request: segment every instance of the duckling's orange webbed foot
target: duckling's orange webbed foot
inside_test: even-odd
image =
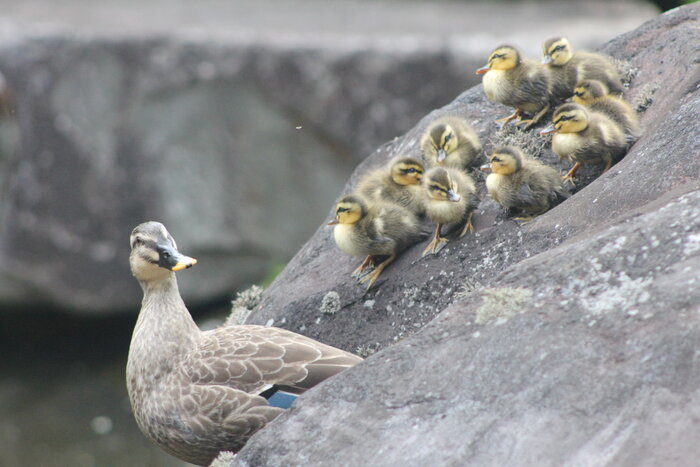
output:
[[[469,214],[464,226],[459,236],[460,238],[467,234],[468,233],[472,233],[474,232],[474,228],[472,222],[471,223],[473,212],[469,213]]]
[[[538,123],[541,118],[546,114],[550,107],[547,105],[535,115],[530,119],[525,120],[521,120],[515,124],[518,125],[525,125],[522,130],[528,130]]]
[[[574,186],[575,186],[575,182],[574,184],[573,178],[577,170],[580,168],[581,164],[580,162],[576,162],[575,164],[566,175],[563,176],[562,180],[566,182],[567,181],[568,181]]]
[[[509,122],[517,118],[520,118],[522,114],[522,110],[518,109],[515,109],[517,110],[510,115],[501,119],[495,120],[495,123],[500,124],[504,126]]]
[[[441,232],[442,224],[438,224],[436,230],[430,243],[427,245],[422,254],[422,257],[426,256],[429,253],[435,254],[439,252],[445,245],[449,241],[441,236]]]
[[[601,175],[605,173],[611,168],[612,163],[610,160],[606,160],[608,161],[605,161],[605,165],[603,170],[601,173]]]
[[[373,255],[368,255],[358,267],[353,272],[351,276],[358,279],[367,274],[367,270],[373,267]]]
[[[360,279],[360,282],[367,282],[367,286],[366,290],[369,290],[374,284],[380,275],[383,270],[397,257],[394,253],[384,261],[378,265],[376,267],[372,272],[366,275]]]

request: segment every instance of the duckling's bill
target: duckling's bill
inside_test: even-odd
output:
[[[481,171],[488,173],[492,172],[492,170],[490,164],[491,163],[486,163],[488,164],[481,165],[480,168]]]
[[[555,133],[559,130],[554,126],[556,125],[552,124],[543,129],[539,132],[540,135],[544,135],[554,133]]]
[[[476,70],[475,73],[475,74],[479,75],[487,73],[489,70],[490,72],[490,66],[487,65]]]

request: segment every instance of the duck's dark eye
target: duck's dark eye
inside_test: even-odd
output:
[[[561,45],[557,45],[551,52],[552,53],[556,53],[554,52],[560,51],[565,49],[565,46]]]
[[[132,247],[134,247],[138,245],[142,245],[144,242],[142,238],[138,236],[134,238],[133,242]]]
[[[159,254],[163,257],[162,258],[166,259],[170,258],[171,254],[170,253],[166,251],[163,251]]]
[[[498,162],[502,161],[498,158],[494,157],[493,159],[492,157],[492,162]]]

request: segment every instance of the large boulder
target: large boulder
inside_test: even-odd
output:
[[[420,259],[424,244],[415,245],[390,266],[370,292],[349,277],[358,260],[345,257],[334,246],[329,228],[321,227],[272,285],[248,322],[273,323],[351,350],[378,351],[363,363],[302,396],[293,408],[255,435],[230,465],[240,466],[287,465],[696,465],[700,438],[700,374],[697,363],[700,329],[700,165],[697,150],[700,131],[700,8],[700,4],[671,11],[606,44],[602,51],[629,62],[632,81],[625,97],[639,105],[644,133],[624,159],[598,178],[599,168],[588,168],[573,197],[524,226],[503,218],[499,207],[484,199],[475,217],[476,234],[452,242],[438,255]],[[433,119],[446,113],[462,115],[474,124],[488,151],[503,135],[492,122],[509,110],[486,102],[480,85],[428,116],[404,136],[382,147],[357,169],[347,189],[351,189],[360,173],[400,152],[418,156],[418,134]],[[555,158],[548,148],[540,156],[549,162]]]
[[[490,48],[505,38],[524,43],[528,53],[535,54],[542,38],[531,35],[532,28],[543,30],[568,15],[589,19],[585,26],[572,26],[568,34],[580,47],[590,47],[651,16],[655,10],[645,3],[601,4],[594,9],[570,5],[565,11],[545,10],[535,4],[496,5],[446,2],[431,5],[363,2],[240,2],[174,3],[163,1],[133,3],[125,10],[123,2],[56,2],[29,9],[21,1],[2,7],[0,70],[5,78],[0,126],[0,306],[57,307],[86,313],[135,309],[140,296],[126,264],[128,234],[134,225],[151,218],[167,224],[184,250],[202,262],[181,285],[186,301],[196,304],[219,299],[260,278],[272,263],[287,260],[313,231],[354,166],[379,143],[405,131],[429,110],[443,105],[477,79],[470,71],[482,63]],[[499,18],[496,28],[481,18]]]

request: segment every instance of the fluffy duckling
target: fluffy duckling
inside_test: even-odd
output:
[[[602,161],[605,165],[603,173],[609,169],[613,161],[625,152],[627,145],[626,139],[621,127],[605,115],[597,112],[590,112],[580,104],[568,103],[557,108],[554,113],[551,125],[540,132],[541,135],[554,133],[552,141],[552,150],[560,157],[576,163],[563,179],[573,183],[573,177],[581,164]]]
[[[434,236],[423,252],[423,257],[430,252],[437,253],[449,241],[441,235],[441,230],[444,224],[459,223],[464,223],[459,237],[463,236],[468,232],[474,232],[471,220],[473,212],[478,204],[478,199],[474,182],[469,175],[458,169],[447,167],[436,167],[429,170],[425,175],[423,183],[426,195],[426,215],[437,224]]]
[[[481,168],[485,171],[491,172],[486,179],[486,185],[489,195],[497,202],[510,211],[522,214],[517,220],[527,221],[540,214],[545,212],[558,202],[562,201],[566,197],[558,171],[534,159],[525,156],[520,149],[513,146],[503,146],[495,148],[489,159],[489,163]]]
[[[595,79],[601,81],[606,86],[609,93],[614,94],[622,94],[623,90],[621,79],[616,66],[610,57],[598,53],[584,52],[574,52],[568,40],[562,36],[546,40],[543,45],[543,56],[542,63],[546,64],[552,72],[553,80],[553,93],[556,98],[565,99],[572,96],[573,90],[577,83],[585,79]]]
[[[147,222],[135,227],[130,236],[131,253],[129,259],[131,270],[143,290],[143,300],[131,341],[126,368],[126,382],[133,413],[139,427],[148,438],[168,453],[190,463],[203,466],[209,465],[220,451],[239,451],[253,434],[284,411],[296,394],[300,394],[324,380],[362,361],[360,357],[281,328],[250,325],[225,326],[202,332],[195,323],[180,295],[175,273],[197,264],[195,259],[180,254],[173,238],[161,223]]]
[[[525,124],[525,129],[529,128],[538,122],[541,117],[549,110],[552,88],[552,79],[549,69],[532,60],[522,59],[518,51],[512,46],[505,45],[497,48],[490,54],[487,65],[476,70],[476,74],[483,74],[483,88],[489,101],[503,104],[515,108],[515,113],[496,122],[506,123],[516,118],[520,118],[523,112],[533,114],[532,119],[520,121],[519,124]]]
[[[637,114],[628,103],[618,97],[608,94],[605,84],[597,80],[583,80],[578,83],[575,88],[573,94],[572,102],[585,106],[590,110],[605,114],[612,120],[621,125],[629,142],[635,141],[641,133],[641,130]]]
[[[465,169],[473,163],[481,151],[481,143],[478,136],[471,126],[465,119],[454,116],[445,116],[437,119],[428,126],[423,135],[420,143],[424,159],[428,167],[443,166]]]
[[[421,216],[424,212],[424,201],[421,184],[424,170],[422,162],[410,157],[398,156],[393,159],[385,166],[370,172],[361,179],[356,190],[369,201],[382,201],[396,203]]]
[[[334,238],[338,247],[347,254],[353,256],[366,257],[361,265],[353,272],[353,276],[362,276],[365,271],[371,265],[374,256],[389,256],[381,263],[370,273],[360,278],[360,282],[367,282],[367,290],[373,285],[381,273],[398,255],[402,251],[425,236],[416,216],[408,210],[394,203],[376,202],[368,203],[361,195],[351,194],[343,197],[337,202],[335,212],[335,219],[327,224],[334,225]]]

